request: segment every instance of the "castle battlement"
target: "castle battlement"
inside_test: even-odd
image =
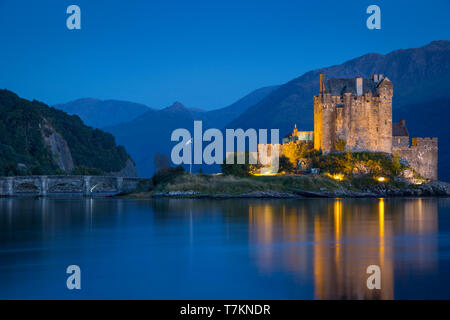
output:
[[[418,147],[433,148],[437,148],[438,146],[438,138],[436,137],[430,138],[432,137],[422,137],[424,138],[418,137],[414,137],[416,138],[412,138],[412,147]]]

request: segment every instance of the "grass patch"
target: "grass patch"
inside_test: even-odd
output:
[[[288,192],[297,189],[312,191],[335,190],[343,185],[326,176],[321,175],[307,176],[267,176],[237,177],[230,175],[221,175],[185,174],[177,177],[167,184],[157,186],[153,191],[157,192],[182,191],[195,191],[204,194],[241,194],[256,191],[271,191]]]

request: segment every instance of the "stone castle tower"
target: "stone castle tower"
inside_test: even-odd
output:
[[[377,74],[370,79],[364,79],[359,77],[355,79],[325,79],[325,74],[320,74],[320,94],[314,97],[314,149],[321,150],[324,154],[336,151],[336,143],[340,140],[344,140],[346,149],[354,152],[363,151],[370,151],[392,153],[392,108],[393,84],[388,78]]]
[[[337,142],[341,140],[345,143],[345,149],[354,152],[366,151],[391,153],[399,155],[402,159],[406,160],[411,167],[424,178],[434,180],[438,179],[438,138],[413,138],[410,146],[410,138],[404,119],[397,123],[392,123],[392,108],[393,84],[388,78],[378,74],[372,75],[371,79],[364,79],[359,77],[354,79],[326,79],[324,74],[320,74],[320,94],[314,97],[314,149],[321,150],[325,154],[337,151]]]

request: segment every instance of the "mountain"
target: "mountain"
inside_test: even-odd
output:
[[[113,134],[119,143],[127,146],[127,149],[135,160],[140,176],[152,176],[154,169],[154,157],[156,153],[162,153],[170,156],[170,151],[174,144],[170,140],[172,131],[177,128],[186,128],[192,132],[193,125],[193,121],[198,118],[190,110],[180,103],[177,102],[172,105],[161,110],[150,110],[130,122],[120,124],[116,126],[104,128],[105,130]]]
[[[280,128],[280,137],[291,131],[295,123],[302,130],[313,130],[313,96],[318,94],[319,88],[319,74],[323,72],[330,78],[353,78],[357,76],[369,77],[373,74],[380,73],[388,76],[394,85],[394,92],[393,105],[394,111],[402,106],[414,103],[421,103],[443,97],[450,97],[450,41],[434,41],[427,45],[419,48],[397,50],[385,55],[374,53],[367,54],[339,65],[310,71],[298,77],[279,87],[228,124],[226,128]],[[424,113],[419,115],[410,115],[410,117],[423,117]]]
[[[151,109],[135,119],[129,122],[105,128],[105,130],[113,134],[119,143],[125,145],[135,161],[140,175],[147,176],[152,176],[154,169],[154,157],[156,153],[162,153],[170,156],[171,149],[177,143],[169,141],[172,131],[178,128],[185,128],[193,132],[193,120],[203,120],[203,130],[210,128],[217,128],[222,129],[227,123],[240,114],[251,105],[258,102],[268,94],[277,88],[276,86],[262,88],[256,90],[229,106],[221,109],[210,111],[205,111],[194,108],[187,108],[181,102],[176,102],[170,106],[160,110],[155,110]],[[204,172],[210,172],[217,171],[219,168],[215,166],[203,166]]]
[[[137,174],[134,163],[123,146],[116,146],[114,137],[110,134],[84,125],[79,116],[71,116],[64,112],[48,106],[41,102],[22,99],[12,92],[5,90],[0,90],[0,175],[60,174],[66,173],[79,174],[108,174],[132,176]]]
[[[229,106],[220,109],[214,110],[207,112],[206,116],[209,126],[213,128],[218,128],[222,129],[227,124],[231,121],[236,118],[240,115],[249,107],[257,103],[278,88],[280,86],[268,86],[256,90],[245,96]]]
[[[54,105],[55,108],[62,110],[71,115],[77,114],[87,125],[97,128],[103,128],[103,127],[116,125],[120,123],[130,121],[149,110],[149,109],[146,105],[126,101],[112,100],[102,100],[91,98],[84,98],[76,100],[63,104]]]

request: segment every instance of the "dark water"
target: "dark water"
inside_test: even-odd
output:
[[[76,299],[80,298],[219,299],[315,299],[356,298],[385,299],[450,298],[450,199],[350,199],[346,200],[322,199],[293,200],[166,200],[70,199],[0,199],[0,299],[32,298]],[[81,291],[66,289],[66,267],[73,264],[81,266]],[[381,290],[368,290],[366,268],[370,265],[378,265],[381,270]]]

